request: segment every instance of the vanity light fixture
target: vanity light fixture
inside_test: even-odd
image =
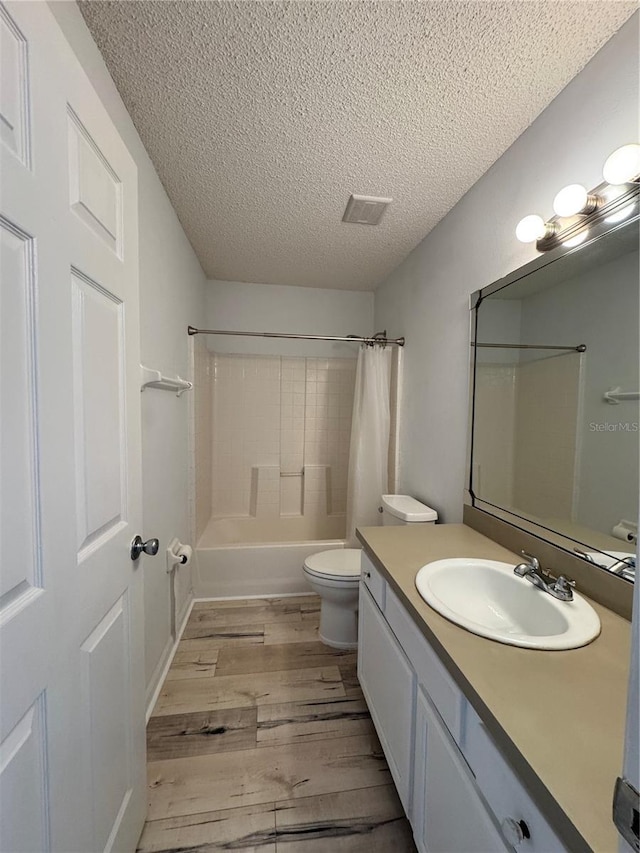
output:
[[[528,215],[519,222],[516,228],[517,239],[525,243],[536,242],[538,251],[547,251],[561,244],[571,248],[579,245],[586,240],[591,223],[604,218],[607,222],[615,223],[623,220],[633,212],[640,190],[640,144],[634,143],[620,147],[610,155],[605,163],[603,171],[605,182],[589,191],[582,184],[572,184],[565,187],[556,194],[553,202],[554,216],[546,221],[538,215]]]

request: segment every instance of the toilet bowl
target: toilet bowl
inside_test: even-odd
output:
[[[357,618],[360,572],[361,549],[344,548],[318,552],[305,559],[303,570],[306,578],[312,588],[321,598],[320,640],[328,646],[343,649],[353,649],[357,647]],[[407,495],[382,495],[382,525],[407,525],[433,523],[438,519],[436,511]]]
[[[321,597],[321,608],[319,638],[325,644],[331,647],[342,649],[353,649],[357,647],[357,612],[360,572],[360,549],[344,549],[327,550],[311,555],[304,561],[303,572],[313,591]]]

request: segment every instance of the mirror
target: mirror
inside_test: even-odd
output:
[[[634,218],[573,249],[539,260],[475,295],[473,357],[472,433],[469,490],[474,505],[565,548],[627,580],[634,580],[638,513],[640,432],[639,389],[639,286],[638,217]]]

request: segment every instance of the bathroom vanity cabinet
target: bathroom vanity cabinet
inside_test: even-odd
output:
[[[400,798],[406,813],[410,811],[410,800],[412,784],[412,735],[416,686],[416,675],[403,650],[395,638],[370,592],[361,587],[359,606],[359,649],[366,649],[366,653],[358,654],[358,675]]]
[[[358,676],[403,806],[411,823],[419,853],[444,853],[451,850],[479,853],[505,853],[513,849],[538,853],[554,853],[566,850],[492,740],[481,721],[387,581],[363,551],[359,609]]]

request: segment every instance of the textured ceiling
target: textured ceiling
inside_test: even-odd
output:
[[[219,279],[349,289],[374,289],[522,132],[633,12],[636,2],[456,2],[449,0],[414,2],[300,2],[146,2],[108,2],[89,0],[80,7],[207,276]],[[360,226],[340,221],[350,193],[393,197],[380,226]]]

